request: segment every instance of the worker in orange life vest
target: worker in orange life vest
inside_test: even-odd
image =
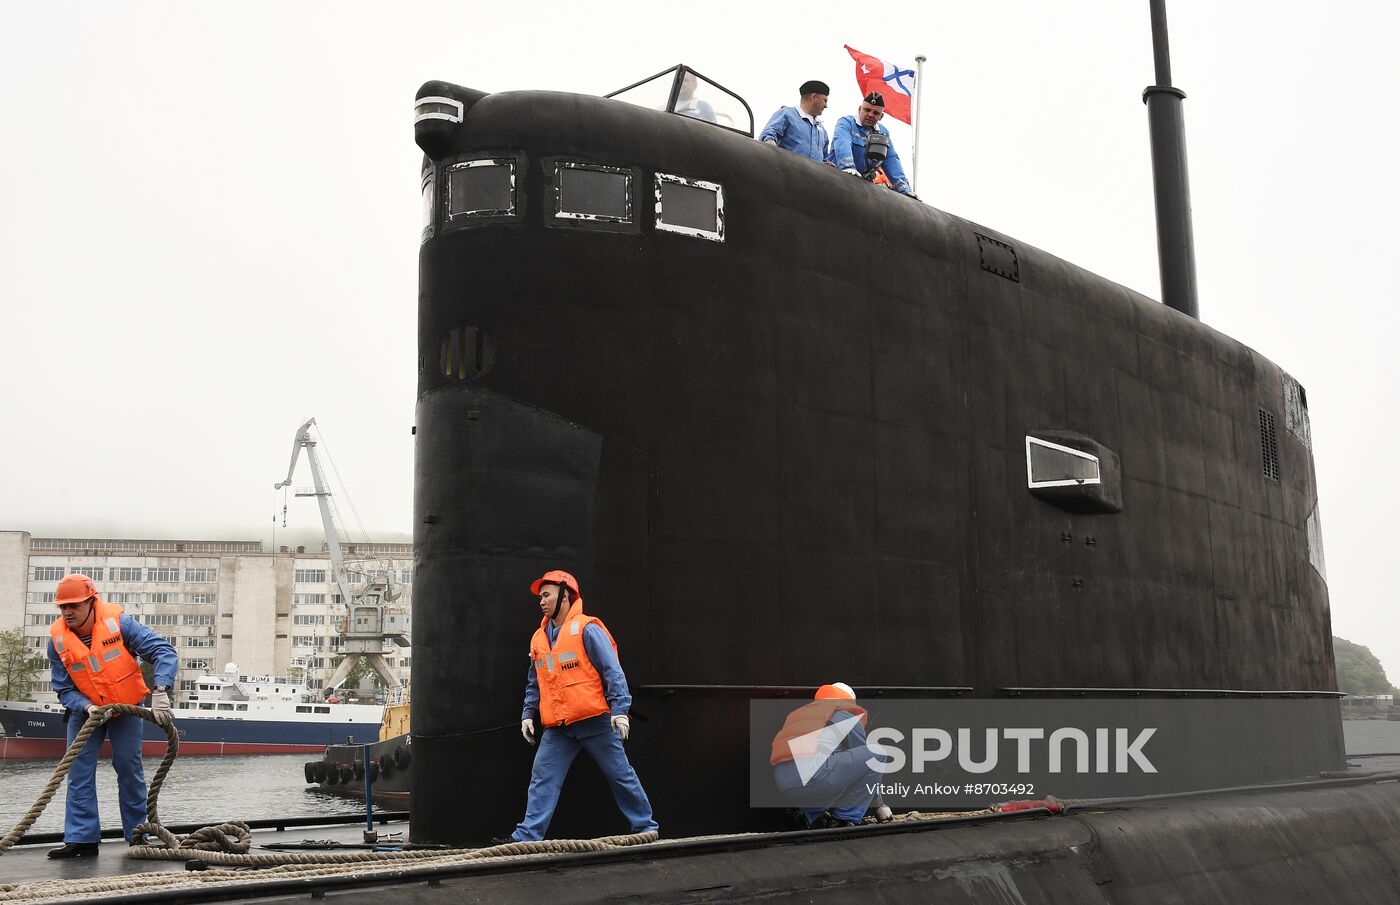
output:
[[[137,656],[155,665],[151,707],[162,724],[173,722],[170,692],[178,666],[177,652],[166,638],[124,614],[122,606],[101,600],[90,577],[75,573],[60,579],[54,597],[61,616],[50,627],[49,657],[52,687],[66,709],[67,739],[70,746],[87,719],[97,715],[98,707],[115,703],[142,705],[148,692],[137,661]],[[101,714],[106,720],[94,730],[68,771],[64,835],[65,845],[47,853],[52,859],[97,855],[100,839],[100,824],[95,783],[98,756],[104,740],[111,742],[113,766],[117,774],[121,818],[125,837],[130,842],[134,828],[146,820],[146,790],[141,754],[144,720],[136,716]]]
[[[873,793],[882,776],[869,763],[875,756],[866,742],[866,711],[855,704],[856,695],[849,685],[839,682],[821,686],[812,700],[789,715],[773,741],[770,760],[777,788],[802,805],[798,808],[807,827],[854,826],[862,821],[874,800],[878,821],[892,820],[892,811]]]
[[[522,735],[529,744],[539,743],[532,771],[525,816],[512,835],[514,842],[543,839],[556,807],[563,780],[580,748],[587,750],[608,780],[617,804],[633,833],[657,832],[651,805],[622,747],[630,731],[630,693],[617,654],[615,641],[601,621],[585,614],[577,580],[567,572],[553,570],[531,584],[531,593],[538,597],[542,620],[530,643],[530,665],[521,724]]]

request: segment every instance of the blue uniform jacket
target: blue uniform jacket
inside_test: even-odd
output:
[[[164,636],[137,621],[127,614],[123,614],[119,621],[123,644],[131,655],[155,665],[154,684],[173,687],[178,669],[178,656],[176,650]],[[60,659],[50,638],[47,648],[47,654],[51,667],[51,681],[53,690],[58,696],[60,701],[68,710],[82,713],[93,703],[78,690],[72,681],[67,668]]]
[[[808,121],[796,107],[784,107],[775,112],[759,136],[760,141],[772,141],[782,149],[808,157],[818,162],[826,162],[829,157],[829,140],[825,126],[818,122]]]
[[[831,147],[831,160],[838,169],[853,169],[865,174],[865,143],[870,131],[860,126],[855,116],[845,116],[838,121]],[[891,182],[895,190],[907,195],[912,194],[912,189],[892,142],[888,154],[883,164],[884,172]],[[885,127],[877,123],[874,129],[888,137],[889,133]]]

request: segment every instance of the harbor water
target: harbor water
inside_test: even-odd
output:
[[[162,823],[168,825],[216,823],[236,819],[243,820],[364,814],[363,800],[324,792],[304,781],[303,764],[317,758],[310,754],[238,756],[178,758],[167,776],[157,805]],[[0,760],[0,836],[7,832],[27,813],[47,784],[58,760]],[[109,759],[100,760],[96,779],[103,827],[119,827],[116,778]],[[65,789],[60,787],[30,833],[62,832]],[[145,758],[148,782],[161,761],[156,757]]]
[[[164,824],[214,823],[234,819],[247,820],[363,814],[363,801],[321,791],[304,782],[303,765],[312,755],[188,757],[178,759],[167,778],[159,800],[159,814]],[[46,785],[56,762],[44,760],[0,760],[0,835],[9,830],[26,813]],[[1400,721],[1374,720],[1344,720],[1347,753],[1356,755],[1400,752]],[[116,780],[108,759],[99,763],[97,783],[104,828],[116,826]],[[62,832],[64,790],[60,789],[30,832]],[[155,758],[146,758],[148,779],[160,762]]]

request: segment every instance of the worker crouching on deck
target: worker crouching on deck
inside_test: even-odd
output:
[[[562,783],[580,749],[587,750],[608,781],[615,799],[633,834],[658,831],[651,805],[622,747],[630,731],[629,711],[631,698],[613,638],[600,620],[584,614],[578,583],[570,573],[551,570],[531,585],[531,593],[537,595],[543,619],[530,644],[530,660],[521,729],[525,741],[536,744],[536,726],[542,726],[528,792],[526,814],[510,838],[517,842],[543,839],[558,801]]]
[[[48,649],[53,689],[66,709],[67,738],[69,747],[89,717],[96,715],[99,707],[115,703],[141,705],[148,692],[136,657],[155,665],[155,686],[150,707],[164,725],[172,721],[170,690],[178,668],[177,652],[166,638],[124,614],[122,606],[101,600],[90,577],[72,573],[59,581],[54,600],[62,616],[51,625]],[[146,820],[147,791],[141,753],[144,721],[136,716],[104,713],[105,720],[93,731],[68,771],[64,835],[65,845],[48,853],[52,859],[97,855],[101,829],[95,783],[98,756],[104,740],[111,743],[113,768],[117,774],[121,820],[125,838],[131,842],[134,828]]]
[[[790,713],[773,741],[770,761],[778,790],[808,805],[820,800],[823,805],[798,807],[803,826],[810,828],[853,826],[861,823],[873,801],[877,820],[884,822],[893,818],[890,809],[873,793],[881,775],[869,765],[874,756],[866,740],[866,711],[855,703],[856,695],[849,685],[839,682],[819,687],[813,701]]]

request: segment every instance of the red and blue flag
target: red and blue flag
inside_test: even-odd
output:
[[[915,85],[915,73],[913,69],[905,69],[844,45],[856,64],[856,77],[862,98],[872,92],[880,92],[884,98],[886,114],[906,123],[912,125],[912,96]]]

